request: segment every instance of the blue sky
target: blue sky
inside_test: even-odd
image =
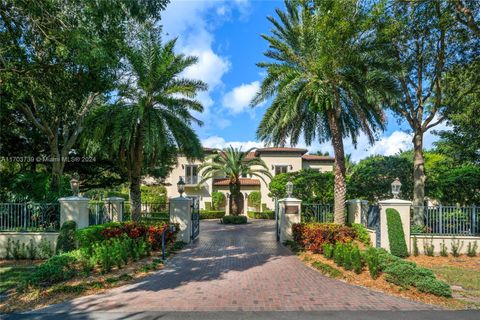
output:
[[[271,26],[266,17],[270,15],[275,16],[275,8],[283,8],[283,1],[267,0],[173,0],[161,17],[167,38],[178,37],[177,51],[199,57],[199,63],[185,71],[185,76],[204,80],[209,86],[209,90],[200,94],[198,98],[204,105],[205,111],[197,116],[205,123],[202,127],[195,128],[204,146],[221,148],[229,145],[240,146],[244,149],[264,146],[261,142],[256,140],[255,131],[268,104],[267,102],[253,109],[249,107],[250,100],[258,89],[263,76],[262,70],[255,65],[264,59],[263,53],[267,47],[266,41],[259,36],[263,33],[269,33]],[[411,137],[404,123],[399,123],[393,115],[388,113],[388,129],[380,134],[374,146],[369,146],[366,137],[360,137],[356,150],[350,141],[345,141],[346,152],[352,154],[352,160],[357,161],[371,154],[391,155],[411,147]],[[317,144],[306,146],[300,142],[299,147],[306,147],[312,152],[319,150],[333,152],[329,143]],[[430,147],[436,137],[428,132],[425,138],[426,148]]]

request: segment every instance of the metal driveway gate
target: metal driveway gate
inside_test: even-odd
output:
[[[194,198],[193,197],[192,208],[192,227],[191,240],[197,239],[195,238],[198,237],[199,233],[200,225],[199,227],[200,213],[200,204],[198,199]]]
[[[375,246],[378,248],[381,247],[381,238],[380,217],[380,206],[377,204],[373,204],[368,207],[367,220],[367,228],[376,230],[376,242]]]

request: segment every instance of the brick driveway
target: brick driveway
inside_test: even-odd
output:
[[[200,239],[173,258],[164,269],[143,279],[137,283],[113,289],[101,294],[79,298],[43,309],[41,312],[104,311],[134,312],[139,311],[253,311],[344,310],[410,310],[431,309],[431,307],[327,278],[316,271],[306,266],[286,249],[275,241],[274,232],[274,221],[256,221],[248,225],[232,226],[221,225],[214,221],[201,221]]]

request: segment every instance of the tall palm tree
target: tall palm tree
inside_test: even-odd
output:
[[[257,64],[268,72],[257,94],[252,101],[252,105],[256,105],[263,101],[272,98],[271,104],[264,116],[257,131],[257,136],[265,142],[275,145],[284,145],[288,141],[294,146],[302,136],[308,146],[316,139],[319,143],[330,140],[333,146],[335,159],[335,223],[345,223],[346,171],[343,138],[350,137],[355,145],[358,137],[362,131],[373,144],[376,130],[384,128],[384,117],[381,106],[386,97],[396,92],[394,82],[388,74],[381,69],[389,61],[385,61],[381,52],[382,47],[377,44],[369,27],[368,13],[353,0],[333,0],[315,1],[299,0],[285,2],[286,11],[276,10],[279,19],[268,17],[273,26],[272,35],[261,35],[269,43],[269,50],[264,53],[270,61]]]
[[[223,150],[219,150],[211,156],[207,157],[205,162],[198,168],[202,173],[202,180],[198,183],[201,184],[212,178],[225,176],[229,181],[229,188],[231,196],[231,212],[234,216],[240,214],[242,209],[240,205],[241,201],[241,177],[250,177],[255,176],[260,178],[266,183],[265,178],[271,178],[272,177],[265,162],[259,158],[254,157],[252,158],[246,157],[253,149],[242,151],[241,148],[234,148],[231,146]]]
[[[132,215],[132,219],[136,220],[140,217],[141,203],[140,183],[142,175],[147,167],[155,167],[165,150],[172,150],[172,146],[189,156],[198,157],[203,154],[202,146],[197,136],[191,127],[193,123],[201,125],[201,121],[192,116],[191,111],[202,112],[204,107],[195,99],[198,90],[207,90],[207,85],[203,81],[182,78],[181,73],[188,67],[194,65],[198,58],[174,53],[176,39],[167,42],[163,45],[160,40],[160,33],[152,27],[146,27],[140,34],[138,43],[128,49],[127,76],[123,80],[118,92],[119,100],[113,105],[108,105],[101,108],[94,114],[92,126],[96,127],[95,134],[103,147],[108,149],[109,153],[114,155],[125,169],[128,176]]]

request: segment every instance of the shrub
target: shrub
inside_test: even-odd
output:
[[[366,227],[364,225],[357,223],[353,223],[351,227],[352,227],[355,232],[356,236],[356,239],[360,241],[362,243],[366,245],[371,245],[370,236],[369,232],[368,232]]]
[[[333,259],[334,257],[334,262],[335,262],[337,266],[343,266],[344,260],[344,244],[339,243],[335,245]]]
[[[414,264],[406,263],[402,260],[400,260],[386,268],[384,272],[388,275],[384,278],[388,281],[403,287],[406,288],[409,286],[415,286],[418,281],[425,278],[430,278],[435,279],[434,273],[430,270],[425,268],[419,267]]]
[[[365,258],[367,266],[369,270],[370,275],[372,279],[376,279],[378,277],[380,270],[380,266],[379,255],[378,250],[372,247],[371,247],[366,250],[365,254]]]
[[[258,210],[260,209],[261,199],[261,193],[258,191],[253,191],[255,192],[251,192],[248,196],[248,201],[247,199],[248,206],[256,208],[256,210]]]
[[[394,209],[389,208],[386,212],[387,222],[388,236],[390,248],[390,252],[394,255],[400,257],[408,257],[408,251],[406,243],[401,219],[399,213]]]
[[[101,269],[101,272],[104,273],[110,272],[112,267],[114,263],[114,260],[113,253],[110,247],[110,243],[108,242],[104,242],[102,243],[98,243],[94,244],[93,249],[93,258],[96,263],[100,265]]]
[[[39,256],[40,259],[48,259],[53,256],[54,252],[51,242],[43,238],[40,242],[38,246]]]
[[[457,239],[453,238],[451,244],[451,252],[452,256],[456,257],[460,256],[461,247],[462,248],[464,243]]]
[[[471,242],[468,243],[467,252],[467,256],[470,257],[475,257],[477,254],[477,247],[478,249],[477,241],[474,241],[473,246]]]
[[[440,255],[444,257],[447,257],[448,255],[447,247],[446,247],[445,243],[444,239],[440,245]]]
[[[38,252],[37,247],[34,242],[33,239],[30,239],[29,244],[27,246],[28,257],[32,260],[33,260],[38,256]]]
[[[415,257],[419,256],[419,252],[418,243],[416,236],[414,236],[413,239],[413,254]]]
[[[316,252],[316,253],[321,252],[322,245],[325,243],[329,243],[333,244],[350,242],[356,238],[356,233],[352,228],[332,223],[300,223],[292,225],[293,238],[299,245],[309,251]]]
[[[433,294],[437,296],[451,297],[452,293],[451,291],[451,287],[446,283],[437,279],[429,277],[425,277],[416,281],[415,286],[419,291]]]
[[[100,225],[91,226],[77,231],[76,234],[80,248],[91,248],[94,244],[110,239],[126,236],[133,239],[143,239],[149,243],[152,249],[156,250],[160,248],[161,244],[161,235],[165,229],[170,225],[163,221],[155,221],[157,222],[148,224],[141,222],[117,222]],[[166,231],[166,243],[174,243],[176,234],[179,232],[179,225],[177,224],[174,232]]]
[[[33,273],[31,278],[31,282],[36,285],[48,285],[56,283],[67,280],[73,278],[76,274],[76,270],[73,265],[78,261],[72,253],[61,253],[63,254],[56,255],[52,257],[48,260],[37,267]]]
[[[434,250],[433,238],[432,238],[429,243],[428,240],[424,239],[423,244],[424,250],[424,254],[428,256],[434,256]]]
[[[332,259],[333,258],[334,250],[334,245],[329,243],[324,243],[322,247],[323,252],[324,256],[328,259]]]
[[[205,211],[211,211],[213,210],[212,206],[212,202],[206,202],[204,203],[205,205]]]
[[[215,191],[213,192],[212,193],[212,205],[214,210],[218,210],[221,208],[225,207],[226,202],[226,198],[224,194],[221,192]]]
[[[249,218],[256,219],[267,219],[274,220],[275,218],[275,211],[268,210],[266,211],[261,212],[253,211],[249,211],[247,214]]]
[[[338,278],[342,276],[342,271],[339,270],[330,266],[330,265],[323,263],[319,261],[317,261],[313,263],[312,262],[312,266],[324,274],[330,275],[330,276],[334,278]]]
[[[234,216],[230,215],[228,216],[224,216],[222,219],[222,223],[227,224],[246,224],[247,222],[247,217],[245,216]]]
[[[76,231],[77,225],[75,221],[65,221],[61,227],[57,241],[56,250],[57,254],[62,253],[68,252],[76,249]]]
[[[362,264],[361,255],[359,248],[356,246],[352,249],[351,254],[352,266],[354,271],[356,274],[360,274],[361,273],[363,268]]]
[[[225,211],[213,210],[207,211],[209,210],[201,210],[200,213],[200,219],[220,219],[224,217],[225,215]]]
[[[351,255],[352,249],[350,246],[345,246],[343,252],[344,257],[343,260],[343,265],[346,270],[352,270],[353,268],[352,259]]]

